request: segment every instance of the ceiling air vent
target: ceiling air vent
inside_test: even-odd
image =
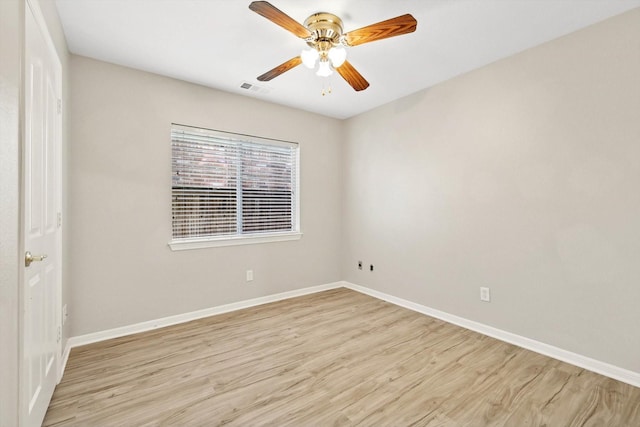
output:
[[[242,82],[240,86],[240,88],[247,90],[249,90],[256,93],[265,94],[269,93],[271,90],[270,88],[262,86],[260,86],[246,82]]]

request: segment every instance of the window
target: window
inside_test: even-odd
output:
[[[171,132],[172,148],[172,240],[170,244],[172,249],[188,249],[201,247],[300,239],[298,213],[298,144],[287,142],[173,124]]]

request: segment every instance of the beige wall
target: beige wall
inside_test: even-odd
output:
[[[343,279],[606,362],[640,373],[640,238],[640,9],[620,16],[472,72],[346,121],[343,169]],[[491,287],[492,303],[479,301],[479,286]],[[375,264],[375,272],[357,271],[357,260]]]
[[[251,298],[337,281],[340,277],[340,169],[341,123],[336,120],[78,56],[72,56],[71,65],[71,131],[72,141],[70,164],[71,238],[70,269],[73,288],[70,315],[74,336],[132,324]],[[171,235],[170,195],[171,179],[170,126],[172,122],[299,142],[301,162],[301,240],[295,241],[172,252],[167,245]],[[247,284],[245,280],[246,269],[253,269],[255,280]]]

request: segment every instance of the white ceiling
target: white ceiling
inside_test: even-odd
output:
[[[327,78],[317,77],[312,70],[299,66],[268,82],[257,82],[256,77],[300,53],[306,45],[304,41],[250,10],[248,0],[56,0],[70,52],[223,90],[338,118],[347,118],[474,69],[639,6],[640,0],[327,0],[321,2],[308,0],[269,0],[272,4],[299,22],[314,12],[323,11],[334,13],[343,19],[345,32],[410,12],[419,22],[415,33],[348,48],[348,59],[369,82],[370,88],[357,93],[336,73]],[[240,89],[244,81],[259,86],[259,91]],[[332,89],[331,94],[321,96],[323,87]]]

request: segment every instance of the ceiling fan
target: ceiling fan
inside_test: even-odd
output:
[[[304,40],[310,48],[299,55],[281,64],[258,77],[258,81],[268,81],[301,64],[313,69],[318,64],[317,76],[329,76],[334,68],[357,92],[365,89],[370,85],[364,78],[346,59],[346,52],[344,48],[414,32],[418,23],[412,15],[406,14],[352,31],[344,33],[342,20],[338,16],[325,12],[314,13],[305,20],[303,25],[299,23],[266,1],[254,1],[248,6],[251,10],[266,18]]]

